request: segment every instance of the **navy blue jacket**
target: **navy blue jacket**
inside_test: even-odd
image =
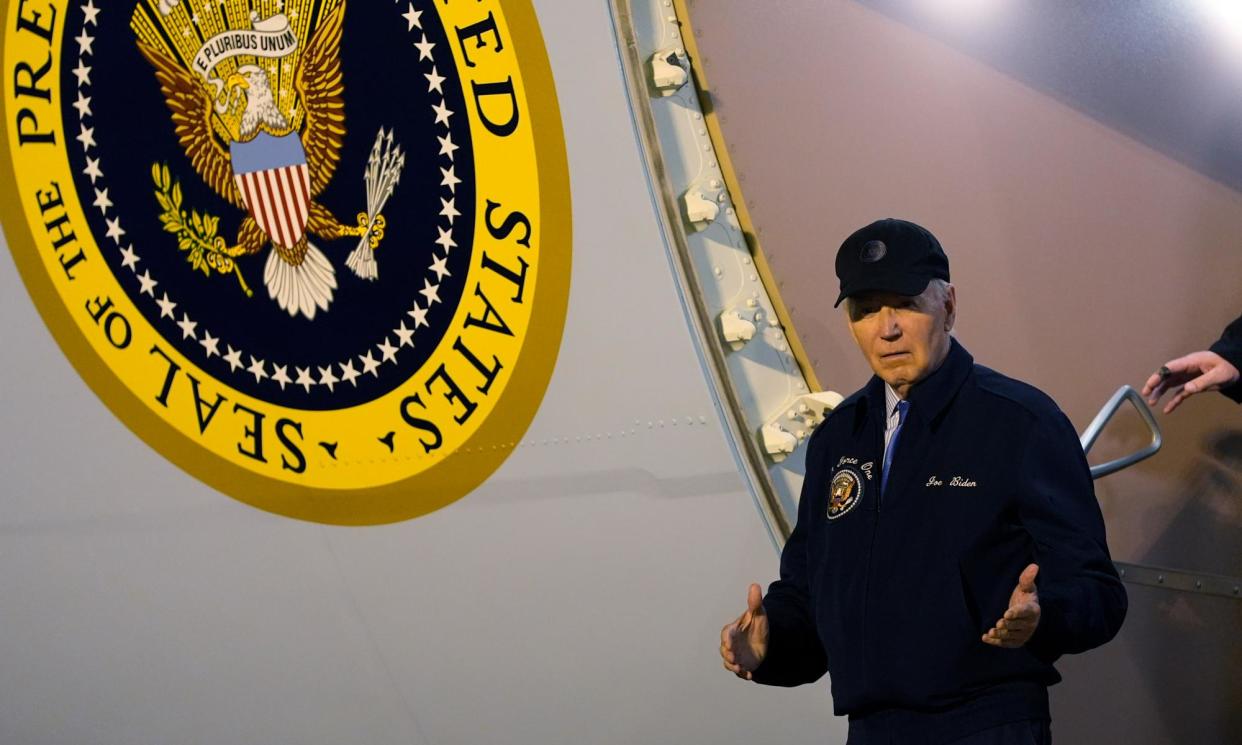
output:
[[[1227,326],[1220,339],[1210,346],[1210,350],[1218,354],[1232,364],[1237,369],[1242,370],[1242,317],[1240,317]],[[1221,389],[1221,393],[1237,402],[1242,403],[1242,382]]]
[[[788,686],[811,682],[830,671],[835,712],[855,718],[897,712],[957,712],[943,736],[1019,719],[1047,717],[1046,686],[1061,680],[1051,664],[1062,654],[1085,651],[1114,637],[1124,619],[1127,598],[1107,550],[1104,527],[1087,464],[1073,426],[1050,398],[1036,389],[981,366],[955,340],[942,367],[909,390],[910,409],[896,446],[887,492],[880,498],[885,412],[884,384],[878,377],[838,406],[811,436],[797,524],[781,555],[781,574],[764,599],[770,630],[768,654],[753,676],[758,683]],[[1003,650],[980,640],[1003,614],[1023,568],[1033,562],[1040,566],[1037,582],[1042,619],[1025,647]],[[834,480],[842,487],[831,520],[828,515]],[[927,722],[911,719],[926,734]]]

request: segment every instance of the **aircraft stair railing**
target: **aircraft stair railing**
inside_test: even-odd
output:
[[[1124,456],[1090,467],[1092,478],[1099,479],[1133,465],[1155,454],[1162,447],[1163,439],[1159,426],[1153,414],[1139,393],[1129,385],[1124,385],[1116,391],[1081,435],[1080,440],[1085,454],[1089,454],[1104,429],[1126,401],[1131,402],[1152,435],[1149,443]],[[1126,562],[1115,562],[1118,572],[1124,581],[1134,584],[1163,588],[1178,591],[1242,599],[1242,579],[1221,575],[1173,569]]]

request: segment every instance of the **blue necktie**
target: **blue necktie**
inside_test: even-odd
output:
[[[891,468],[891,464],[906,417],[910,405],[908,400],[902,400],[897,403],[898,423],[891,437],[888,448],[886,449],[883,460],[881,483],[881,496],[886,491],[886,487]]]

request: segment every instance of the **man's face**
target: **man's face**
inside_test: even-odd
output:
[[[950,344],[950,336],[955,314],[955,289],[949,285],[943,292],[930,286],[921,295],[913,297],[887,292],[867,292],[851,297],[847,304],[848,323],[853,337],[876,375],[885,381],[903,398],[908,394],[910,387],[937,369],[947,354]]]

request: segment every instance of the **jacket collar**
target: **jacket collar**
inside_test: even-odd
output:
[[[942,364],[926,378],[911,387],[908,397],[912,411],[918,411],[921,419],[929,424],[935,420],[954,397],[974,367],[973,358],[955,338],[951,338],[950,350]],[[866,388],[866,396],[870,408],[879,414],[882,422],[887,415],[883,380],[873,375]]]

